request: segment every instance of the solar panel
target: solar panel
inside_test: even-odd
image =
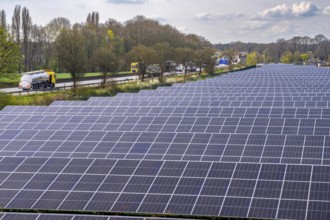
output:
[[[142,217],[134,216],[136,217],[124,216],[126,217],[120,216],[113,216],[109,217],[93,215],[65,214],[53,214],[37,213],[39,214],[33,213],[10,213],[6,213],[0,214],[0,219],[3,220],[15,220],[19,219],[30,220],[79,220],[175,220],[170,218],[151,217],[153,218],[147,217]]]
[[[222,216],[252,218],[312,219],[328,219],[328,187],[330,133],[329,86],[328,69],[287,65],[270,65],[262,68],[233,73],[210,79],[182,84],[131,94],[119,94],[115,97],[93,97],[86,101],[57,101],[48,107],[8,106],[0,112],[0,205],[6,210],[18,209],[70,211],[82,212],[86,211],[107,213],[120,212],[157,214],[166,215]],[[72,219],[89,218],[82,216],[64,216]],[[37,218],[55,218],[41,214]],[[3,215],[10,217],[8,212]]]

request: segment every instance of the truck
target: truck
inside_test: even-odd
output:
[[[34,89],[34,90],[47,88],[51,88],[55,87],[56,81],[56,77],[55,72],[49,69],[43,69],[41,70],[35,71],[22,73],[21,80],[19,84],[19,88],[23,90],[27,90]]]
[[[131,63],[131,73],[138,73],[139,71],[139,62],[135,62]]]
[[[159,74],[161,71],[160,65],[158,64],[149,64],[146,69],[146,71],[145,76],[147,77],[152,75]],[[134,62],[132,63],[131,64],[131,73],[139,73],[139,62]]]

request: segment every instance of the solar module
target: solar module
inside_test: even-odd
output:
[[[102,216],[88,215],[60,214],[48,214],[40,213],[36,214],[32,213],[2,213],[0,216],[0,220],[15,220],[19,219],[30,220],[173,220],[175,219],[167,218],[154,218],[156,217],[151,218],[145,217],[146,218],[140,217],[132,217],[128,216],[124,217],[120,216],[114,216],[108,217]]]
[[[308,66],[304,67],[289,65],[269,65],[261,68],[233,73],[218,77],[130,94],[119,94],[115,97],[93,97],[86,101],[57,101],[49,106],[8,106],[0,112],[0,206],[7,210],[68,211],[80,211],[112,213],[141,213],[171,215],[211,216],[278,219],[329,219],[328,177],[330,160],[330,143],[329,76],[330,70]],[[63,216],[75,220],[77,216]],[[40,215],[37,219],[47,218]],[[100,217],[106,219],[114,217]]]

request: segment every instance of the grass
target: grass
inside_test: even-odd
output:
[[[71,78],[71,74],[69,73],[57,73],[56,76],[57,79],[69,79]],[[86,73],[84,77],[91,77],[102,76],[103,74],[99,72],[94,72],[96,73]],[[118,74],[128,74],[131,72],[117,72],[119,73],[115,73]]]
[[[21,75],[19,74],[1,74],[0,77],[0,88],[13,87],[14,87],[18,86],[20,79]]]

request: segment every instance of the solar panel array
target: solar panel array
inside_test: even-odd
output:
[[[233,73],[210,79],[143,91],[133,94],[119,94],[114,97],[93,97],[86,101],[57,101],[49,106],[8,106],[0,112],[0,207],[7,209],[82,211],[118,212],[207,216],[222,216],[252,218],[311,219],[330,219],[330,106],[330,69],[284,65],[269,65],[261,68]]]
[[[111,217],[92,215],[84,215],[62,214],[53,214],[37,213],[39,214],[33,213],[0,213],[0,220],[174,220],[174,219],[166,218],[153,218],[133,217],[111,216]],[[182,220],[180,219],[176,219],[177,220]]]

